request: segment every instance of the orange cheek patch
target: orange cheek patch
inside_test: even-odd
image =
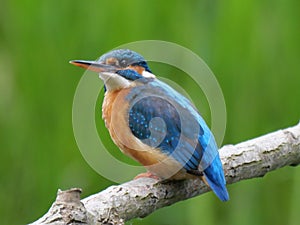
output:
[[[128,69],[135,70],[137,72],[141,75],[142,75],[142,74],[145,69],[143,67],[139,66],[129,66],[126,68],[124,69]]]
[[[106,59],[105,63],[111,65],[117,65],[118,63],[117,59],[116,59],[112,57],[107,59]]]

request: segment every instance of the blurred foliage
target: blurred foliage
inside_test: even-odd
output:
[[[67,63],[71,59],[93,59],[123,43],[146,39],[155,39],[175,42],[190,49],[203,58],[214,72],[223,90],[227,106],[228,120],[224,143],[236,143],[282,128],[294,125],[299,122],[300,114],[299,98],[300,94],[300,2],[295,0],[252,1],[248,0],[240,1],[235,0],[225,1],[210,0],[204,1],[95,1],[72,1],[2,0],[0,10],[0,137],[1,149],[0,204],[1,224],[23,224],[35,220],[46,212],[55,197],[58,188],[82,187],[84,191],[83,198],[112,184],[91,169],[80,154],[73,136],[72,127],[72,100],[78,82],[83,71]],[[164,225],[239,224],[299,224],[300,198],[300,169],[290,167],[273,172],[260,179],[245,181],[229,186],[231,200],[227,203],[222,203],[211,193],[159,210],[145,219],[131,221],[127,224],[143,225],[154,224]],[[186,78],[176,80],[195,99],[198,93],[193,93],[193,84]],[[176,70],[157,64],[151,64],[153,72],[163,74],[176,73]],[[207,103],[202,99],[204,103],[198,102],[205,117],[209,119],[209,111]],[[109,139],[106,145],[113,146]]]

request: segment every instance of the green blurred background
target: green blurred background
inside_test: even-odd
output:
[[[203,58],[214,72],[222,88],[226,101],[228,117],[225,139],[223,144],[236,143],[282,128],[297,124],[300,117],[299,97],[300,93],[300,4],[298,0],[240,1],[236,0],[222,1],[211,0],[203,1],[98,1],[74,1],[2,0],[0,10],[0,135],[1,150],[0,203],[0,224],[22,224],[34,221],[47,211],[54,199],[58,188],[82,187],[84,197],[107,187],[113,183],[103,178],[90,168],[81,155],[74,138],[72,128],[72,103],[75,89],[84,71],[68,64],[69,59],[94,59],[119,45],[129,42],[147,39],[155,39],[175,42],[190,49]],[[289,167],[267,174],[264,178],[245,181],[229,186],[231,200],[227,203],[222,203],[211,193],[194,198],[157,211],[145,219],[133,220],[127,224],[142,225],[154,224],[169,225],[228,224],[232,225],[249,224],[299,224],[300,198],[300,167]],[[167,74],[172,80],[177,70],[163,65],[151,63],[154,73]],[[188,78],[175,79],[192,96],[197,97]],[[210,119],[208,106],[204,101],[197,104],[206,119]],[[113,146],[110,139],[106,138],[108,146]]]

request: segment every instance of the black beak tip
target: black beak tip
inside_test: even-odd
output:
[[[96,63],[93,61],[79,60],[70,60],[69,63],[74,64],[79,64],[90,65]]]

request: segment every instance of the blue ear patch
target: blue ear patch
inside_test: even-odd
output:
[[[128,69],[124,70],[120,70],[116,71],[116,73],[125,78],[132,81],[139,79],[144,79],[144,77],[134,70]]]

